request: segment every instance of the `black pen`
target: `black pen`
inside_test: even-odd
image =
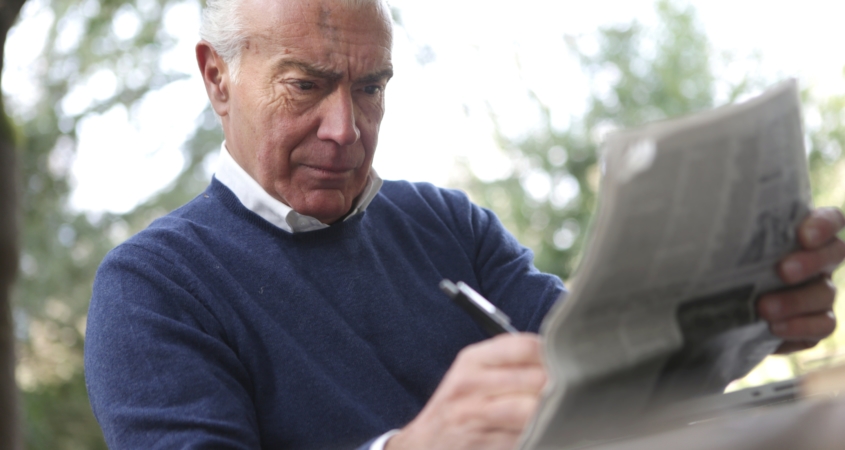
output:
[[[448,295],[466,312],[491,336],[506,333],[514,334],[519,332],[510,323],[509,317],[497,308],[490,302],[462,281],[455,284],[448,279],[444,279],[439,283],[440,289]]]

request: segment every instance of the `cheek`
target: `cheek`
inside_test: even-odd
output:
[[[374,153],[378,142],[378,137],[380,125],[380,120],[372,123],[368,124],[366,131],[362,130],[361,135],[362,144],[371,158]]]
[[[263,118],[262,125],[255,131],[256,149],[256,158],[259,166],[264,173],[277,175],[286,171],[289,155],[289,143],[286,139],[290,139],[290,134],[286,132],[286,125],[276,117],[269,118]]]
[[[377,142],[380,125],[384,112],[383,102],[364,105],[360,111],[360,115],[358,121],[358,127],[361,132],[361,138],[366,148],[371,150],[374,149]]]
[[[290,185],[292,176],[291,165],[288,159],[288,154],[280,151],[268,150],[263,149],[257,155],[257,164],[259,172],[259,184],[268,192],[274,192],[281,186]]]

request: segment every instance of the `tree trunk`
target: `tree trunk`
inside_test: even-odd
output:
[[[14,338],[10,299],[10,291],[17,271],[18,253],[17,238],[16,177],[14,168],[15,150],[15,140],[12,126],[5,112],[1,97],[0,100],[0,449],[21,449],[20,430],[18,424],[17,391],[14,374],[15,361],[14,354]],[[25,0],[0,0],[0,73],[2,73],[6,37],[9,30],[14,23]]]
[[[20,449],[17,407],[17,392],[14,375],[15,360],[14,355],[14,338],[11,308],[9,302],[11,289],[17,266],[17,257],[15,191],[15,180],[13,163],[14,157],[14,147],[5,141],[0,143],[0,449]]]

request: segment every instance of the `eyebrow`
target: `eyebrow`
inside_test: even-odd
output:
[[[375,73],[367,75],[356,81],[362,83],[371,83],[383,80],[388,80],[393,77],[393,71],[392,66]]]
[[[334,82],[341,80],[344,76],[344,73],[320,68],[311,64],[298,60],[283,60],[276,65],[277,72],[283,72],[290,69],[296,69],[312,77],[324,79]],[[392,66],[371,74],[366,75],[355,81],[357,83],[371,83],[391,78],[393,74]]]

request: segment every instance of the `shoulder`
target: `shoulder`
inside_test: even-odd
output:
[[[185,268],[202,259],[202,254],[209,245],[225,236],[224,230],[237,225],[238,219],[216,196],[214,190],[210,188],[184,205],[169,213],[156,219],[145,228],[110,251],[103,261],[98,272],[99,279],[106,268],[130,268],[134,271],[141,270],[157,270]]]
[[[145,228],[128,239],[110,252],[115,254],[136,253],[140,248],[155,253],[160,253],[167,249],[179,248],[198,239],[198,234],[205,226],[203,216],[208,214],[199,213],[208,208],[198,205],[197,198],[187,204],[163,216],[156,219]]]
[[[139,315],[179,317],[181,322],[201,323],[204,329],[219,329],[218,322],[210,312],[207,282],[213,278],[221,264],[218,255],[224,252],[215,249],[222,233],[216,229],[214,219],[223,215],[211,210],[222,209],[202,194],[189,203],[154,221],[147,227],[110,251],[99,266],[94,280],[89,311],[90,330],[100,330],[116,321],[115,317],[122,317],[130,322]]]
[[[261,221],[242,206],[232,192],[214,178],[204,191],[185,204],[167,214],[156,219],[148,226],[126,241],[124,246],[144,247],[149,249],[164,248],[176,248],[193,243],[208,243],[221,236],[230,234],[231,230],[242,230]]]
[[[378,195],[374,200],[372,205],[374,222],[387,227],[409,227],[421,233],[430,234],[447,234],[455,236],[470,255],[475,253],[475,246],[488,239],[498,237],[508,238],[509,235],[493,212],[474,204],[466,194],[460,190],[437,187],[429,183],[400,181],[385,181]]]
[[[427,182],[413,182],[402,180],[385,180],[383,185],[379,193],[391,198],[417,198],[438,201],[443,199],[460,198],[467,198],[466,194],[458,190],[439,187]]]
[[[459,190],[438,187],[430,183],[422,182],[394,181],[385,181],[376,199],[383,202],[396,209],[415,216],[419,215],[432,214],[442,218],[451,217],[460,221],[473,220],[474,216],[493,214],[472,203],[467,194]]]

